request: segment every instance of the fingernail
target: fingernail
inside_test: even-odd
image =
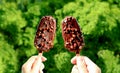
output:
[[[48,59],[44,57],[44,61],[46,61]]]
[[[43,56],[41,57],[42,61],[43,62],[44,62],[48,59],[47,58]]]

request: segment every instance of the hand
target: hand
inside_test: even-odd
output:
[[[71,63],[74,64],[74,65],[72,69],[71,73],[101,73],[101,69],[93,62],[87,57],[83,56],[76,56],[71,59]]]
[[[33,56],[29,58],[27,62],[23,64],[22,69],[22,73],[43,73],[43,71],[42,71],[44,68],[44,64],[41,62],[46,61],[46,58],[42,56],[38,55],[39,56]]]

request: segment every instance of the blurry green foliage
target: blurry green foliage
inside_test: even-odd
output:
[[[71,58],[69,53],[67,52],[63,52],[56,54],[54,57],[55,63],[57,68],[59,72],[56,73],[62,73],[62,72],[66,73],[70,73],[69,72],[72,67],[71,68],[70,58]],[[67,66],[68,69],[66,69]]]
[[[19,63],[18,60],[16,51],[14,50],[12,45],[8,44],[3,38],[4,37],[1,33],[0,35],[0,67],[1,65],[0,69],[0,73],[16,73],[17,72]]]
[[[103,73],[119,73],[120,71],[120,30],[119,32],[120,26],[120,0],[0,0],[0,73],[21,73],[21,67],[26,61],[29,57],[38,53],[35,47],[34,46],[34,39],[36,30],[41,17],[47,15],[51,15],[56,19],[57,23],[56,35],[54,43],[54,47],[48,52],[43,54],[48,60],[43,64],[45,64],[45,68],[44,73],[70,73],[71,69],[73,65],[70,63],[70,59],[76,54],[67,51],[64,47],[64,44],[61,32],[61,23],[62,19],[66,16],[72,16],[76,18],[81,27],[84,36],[85,42],[85,46],[81,52],[82,53],[79,54],[88,56],[91,59],[101,68],[102,72]]]
[[[104,73],[119,73],[120,71],[119,57],[119,55],[115,56],[114,57],[114,52],[107,50],[102,50],[98,52],[98,56],[103,60],[106,67],[103,66],[103,68],[104,68],[106,69],[102,69]],[[100,65],[102,66],[102,64]]]

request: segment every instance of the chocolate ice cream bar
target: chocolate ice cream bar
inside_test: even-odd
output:
[[[56,29],[56,23],[55,19],[51,16],[45,16],[43,17],[42,17],[37,29],[36,36],[35,34],[34,44],[38,51],[41,52],[46,52],[50,50],[50,48],[54,47],[53,46],[53,43],[55,35]]]
[[[78,54],[80,50],[81,50],[84,45],[84,41],[81,30],[79,24],[78,24],[76,19],[70,16],[68,16],[64,18],[62,22],[62,35],[64,40],[64,44],[67,49],[72,52],[76,52]]]

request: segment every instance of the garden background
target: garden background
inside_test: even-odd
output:
[[[61,22],[63,18],[67,16],[71,16],[75,17],[80,25],[81,28],[84,36],[85,44],[84,48],[83,49],[79,54],[87,56],[101,68],[102,72],[103,73],[120,73],[120,0],[0,0],[0,73],[21,73],[21,67],[31,56],[39,54],[34,46],[34,39],[36,30],[39,22],[42,17],[46,15],[50,15],[54,17],[56,19],[57,23],[56,36],[54,42],[54,46],[49,52],[45,52],[43,55],[47,58],[47,62],[44,62],[45,66],[44,73],[70,73],[73,65],[70,62],[71,58],[76,55],[75,54],[70,52],[64,48],[64,44],[63,39],[61,33]]]

